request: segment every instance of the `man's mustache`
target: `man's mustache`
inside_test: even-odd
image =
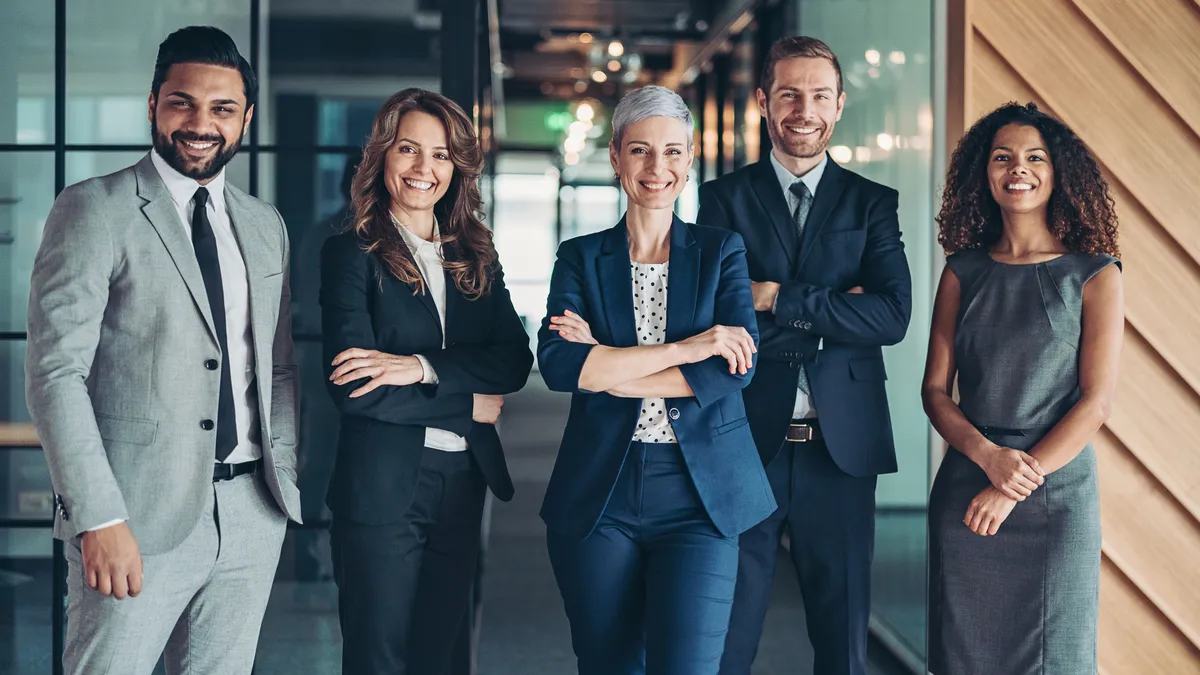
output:
[[[172,141],[210,142],[225,143],[224,137],[219,135],[203,135],[186,132],[178,131],[171,135]]]

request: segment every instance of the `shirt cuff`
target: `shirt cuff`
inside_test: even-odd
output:
[[[114,519],[88,529],[89,532],[96,531],[110,527],[120,523],[125,522],[125,519]]]
[[[429,361],[423,356],[416,353],[415,357],[419,362],[423,371],[422,384],[438,384],[439,381],[437,375]]]
[[[777,313],[778,293],[774,297],[772,303],[771,309],[771,313],[774,315]]]

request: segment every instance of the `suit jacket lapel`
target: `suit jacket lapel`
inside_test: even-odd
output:
[[[626,223],[624,216],[619,223],[607,233],[597,262],[605,315],[613,347],[630,347],[638,345],[633,304],[633,293]]]
[[[215,327],[206,290],[194,249],[187,231],[187,223],[181,222],[174,202],[147,153],[135,166],[135,172],[138,196],[147,202],[142,206],[142,211],[156,231],[176,266],[208,328],[211,337],[216,341]]]
[[[457,334],[453,327],[458,319],[463,303],[469,302],[460,292],[455,285],[453,277],[449,272],[444,272],[445,282],[445,331],[444,342],[448,347],[451,343],[449,336]]]
[[[692,335],[700,272],[700,248],[696,243],[689,226],[676,216],[671,227],[671,245],[669,258],[666,327],[666,342],[671,343],[680,341]]]
[[[268,296],[269,287],[273,285],[266,282],[264,276],[282,272],[282,251],[267,240],[265,233],[276,229],[278,224],[259,221],[250,215],[253,211],[243,201],[244,194],[227,184],[225,195],[226,205],[232,229],[239,246],[246,271],[249,294],[249,306],[252,337],[258,362],[262,364],[263,350],[271,350],[279,315],[270,311],[276,300]],[[291,311],[288,307],[280,306],[278,311]]]
[[[786,253],[792,270],[794,270],[801,244],[797,240],[794,222],[774,169],[768,157],[753,165],[752,171],[751,184],[766,213],[783,249]]]
[[[840,201],[844,187],[844,170],[829,157],[818,187],[801,239],[799,259],[794,270],[794,274],[800,273],[807,258],[814,248],[818,237],[835,207]]]

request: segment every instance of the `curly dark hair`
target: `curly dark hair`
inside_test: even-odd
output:
[[[1116,211],[1108,187],[1097,162],[1083,141],[1063,122],[1039,110],[1033,102],[1022,105],[1011,102],[996,109],[975,123],[958,144],[950,160],[940,213],[935,219],[939,227],[938,241],[947,253],[990,247],[1000,239],[1003,229],[1000,209],[991,193],[987,172],[988,162],[995,136],[1004,127],[1010,124],[1030,126],[1038,130],[1046,143],[1054,171],[1054,187],[1048,203],[1047,220],[1050,231],[1070,251],[1118,255]]]

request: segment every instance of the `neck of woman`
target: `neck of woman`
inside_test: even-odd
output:
[[[630,258],[633,262],[647,264],[665,263],[669,260],[670,248],[670,233],[674,215],[672,209],[649,209],[630,203],[626,216],[626,222],[628,233]]]
[[[434,231],[435,217],[432,209],[413,211],[407,210],[402,206],[393,202],[390,208],[391,214],[398,222],[415,235],[426,241],[432,241],[434,237]]]

